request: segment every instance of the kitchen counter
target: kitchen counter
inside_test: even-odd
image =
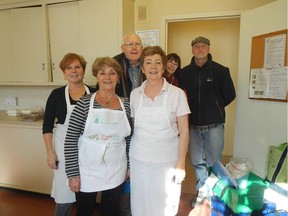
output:
[[[1,110],[0,113],[0,124],[2,125],[19,126],[23,127],[24,126],[34,127],[38,128],[41,127],[42,129],[42,120],[35,121],[31,121],[21,120],[23,119],[19,116],[9,116],[6,111],[7,110]]]
[[[1,173],[0,178],[0,186],[3,187],[11,188],[40,193],[50,194],[53,175],[53,171],[47,165],[47,157],[42,132],[42,121],[23,121],[21,117],[8,116],[5,110],[1,110],[0,114],[0,169]]]

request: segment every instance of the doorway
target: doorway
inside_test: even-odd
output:
[[[210,51],[213,60],[229,68],[235,87],[237,88],[238,61],[239,45],[240,23],[240,16],[232,16],[232,17],[204,19],[190,19],[178,21],[169,20],[166,24],[167,28],[166,39],[167,49],[167,54],[174,52],[178,54],[181,58],[181,66],[183,67],[189,64],[192,58],[191,41],[198,36],[203,36],[209,38],[211,44],[210,47]],[[223,155],[232,156],[233,154],[234,133],[235,123],[235,99],[226,109],[225,138],[225,143],[223,153]]]

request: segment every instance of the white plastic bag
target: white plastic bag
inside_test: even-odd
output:
[[[251,170],[251,165],[249,159],[245,158],[232,158],[226,166],[227,169],[234,178],[235,179],[237,179],[245,176],[248,175]]]

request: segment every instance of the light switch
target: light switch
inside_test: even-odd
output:
[[[12,107],[16,107],[17,105],[17,97],[15,96],[7,96],[6,98],[5,96],[5,101],[4,102],[6,106]]]

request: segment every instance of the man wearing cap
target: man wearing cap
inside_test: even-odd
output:
[[[179,74],[179,86],[186,91],[191,112],[190,117],[190,138],[189,149],[190,163],[195,169],[195,173],[197,181],[196,185],[197,195],[199,190],[204,184],[208,176],[208,168],[212,166],[216,161],[221,161],[224,142],[224,140],[225,107],[233,101],[236,97],[234,85],[230,75],[229,68],[212,61],[212,57],[210,53],[210,40],[204,37],[200,36],[192,40],[192,52],[193,56],[190,64],[183,68]],[[193,208],[195,203],[194,198],[191,203]]]

